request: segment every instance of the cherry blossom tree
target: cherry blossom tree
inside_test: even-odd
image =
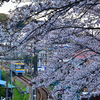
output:
[[[33,88],[41,87],[43,86],[47,87],[56,82],[58,82],[52,91],[52,95],[54,99],[55,100],[59,99],[55,96],[58,94],[62,94],[62,100],[73,100],[75,96],[79,94],[79,99],[83,98],[88,96],[88,93],[91,97],[93,94],[94,96],[93,92],[96,88],[96,93],[95,95],[99,95],[100,87],[99,75],[100,67],[100,51],[100,17],[100,7],[99,0],[37,0],[39,1],[34,0],[31,4],[18,7],[14,10],[9,11],[11,15],[12,15],[10,19],[4,23],[1,24],[2,33],[5,39],[5,34],[9,34],[10,32],[9,39],[10,40],[12,40],[12,44],[10,50],[9,48],[5,50],[6,53],[10,52],[15,49],[17,48],[18,50],[22,49],[24,45],[28,42],[32,40],[36,40],[37,42],[37,46],[36,44],[37,49],[40,49],[45,47],[48,48],[55,44],[58,44],[58,49],[57,47],[56,52],[58,54],[51,53],[51,57],[48,62],[47,69],[43,73],[39,73],[37,77],[33,79],[33,82],[36,82],[36,85],[33,85]],[[59,44],[66,44],[72,48],[61,48],[60,49]],[[88,92],[86,95],[82,94],[84,90],[84,88],[88,88]],[[63,88],[64,89],[66,88],[65,94],[62,93]],[[80,70],[77,67],[82,66]],[[47,41],[45,42],[41,41],[43,40]],[[22,27],[19,26],[21,25]],[[12,38],[10,37],[13,36]]]

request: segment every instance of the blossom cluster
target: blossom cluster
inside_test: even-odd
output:
[[[36,85],[33,85],[33,88],[41,87],[44,86],[48,88],[51,84],[57,83],[54,87],[52,91],[52,95],[55,100],[57,100],[56,94],[62,94],[62,100],[73,100],[76,95],[77,95],[81,96],[79,98],[83,97],[87,97],[87,95],[82,95],[84,88],[88,88],[90,96],[94,95],[93,94],[94,89],[96,89],[97,90],[96,95],[100,94],[99,93],[100,87],[100,83],[99,79],[100,75],[99,70],[100,72],[100,33],[100,15],[98,12],[100,5],[96,5],[96,4],[98,0],[92,0],[92,4],[90,0],[40,0],[38,1],[34,0],[31,4],[22,6],[23,7],[18,7],[17,6],[15,10],[8,11],[11,13],[12,17],[5,22],[0,26],[1,30],[1,34],[4,41],[8,43],[7,45],[10,45],[11,48],[5,48],[4,51],[7,52],[11,52],[11,50],[15,50],[16,46],[18,51],[23,49],[23,46],[27,44],[30,41],[34,41],[34,39],[37,43],[36,45],[32,44],[38,49],[50,48],[54,45],[58,45],[58,47],[52,51],[52,50],[47,52],[50,52],[51,57],[48,61],[48,65],[46,67],[47,69],[42,73],[38,73],[40,74],[31,81],[36,82]],[[64,45],[62,44],[66,44],[72,48],[64,48],[63,45],[60,49],[59,44]],[[66,89],[65,94],[61,93],[63,89]],[[10,44],[7,42],[11,42]]]

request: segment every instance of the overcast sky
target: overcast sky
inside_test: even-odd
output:
[[[5,3],[1,6],[3,7],[0,7],[0,13],[4,13],[9,14],[8,10],[9,11],[11,9],[15,9],[16,5],[19,4],[17,5],[21,6],[25,4],[29,4],[31,2],[19,3],[21,4],[16,3],[12,3],[11,1],[7,2],[3,2]]]
[[[16,4],[9,1],[10,2],[3,2],[5,3],[1,6],[3,7],[0,7],[0,13],[4,13],[8,14],[8,12],[10,9],[14,9],[14,7]]]

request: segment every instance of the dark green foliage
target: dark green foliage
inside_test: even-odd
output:
[[[5,97],[5,93],[6,91],[4,87],[2,86],[0,86],[0,97],[3,96],[1,97]]]
[[[16,26],[17,29],[23,28],[25,25],[24,21],[19,21]]]
[[[8,16],[6,14],[0,13],[0,22],[6,21],[8,18]]]

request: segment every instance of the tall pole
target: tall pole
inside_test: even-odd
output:
[[[8,78],[7,67],[6,70],[6,100],[8,100]],[[3,65],[3,59],[2,61],[2,67]],[[5,52],[4,55],[5,57]]]
[[[32,67],[32,52],[33,48],[32,47],[32,42],[31,45],[31,69]]]
[[[90,100],[89,95],[90,97],[89,91],[89,87],[88,90],[88,100]]]
[[[31,44],[31,63],[30,61],[31,65],[31,70],[32,68],[32,64],[33,66],[32,61],[32,51],[33,53],[32,42]],[[33,78],[32,75],[31,73],[31,78]]]
[[[37,54],[35,53],[36,51],[36,46],[34,48],[34,77],[38,76],[37,75]],[[33,91],[33,100],[37,100],[37,89],[36,87]],[[36,40],[35,42],[34,40],[34,45],[36,45]]]
[[[12,63],[11,65],[12,61],[13,60],[10,60],[10,64],[11,72],[11,93],[13,93],[12,90]],[[11,40],[10,42],[10,49],[11,47]],[[11,98],[12,100],[12,97]]]
[[[11,65],[11,94],[12,92],[12,63]]]
[[[8,76],[7,67],[6,70],[6,100],[8,100]]]

